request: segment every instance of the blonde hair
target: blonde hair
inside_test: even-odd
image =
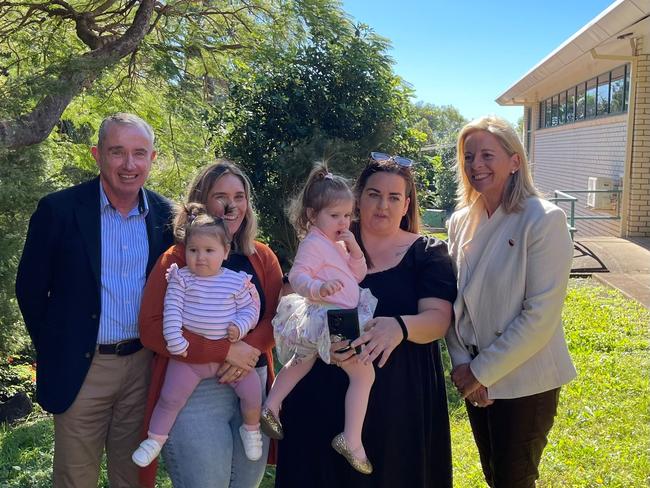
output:
[[[464,168],[465,140],[470,134],[480,131],[486,131],[495,136],[501,146],[510,157],[516,154],[520,160],[520,166],[516,172],[510,176],[510,180],[505,189],[501,205],[506,213],[512,213],[521,211],[526,198],[540,195],[534,184],[523,145],[512,126],[504,119],[494,116],[484,116],[468,123],[460,131],[457,143],[457,166],[456,164],[458,186],[457,191],[457,209],[472,205],[480,195],[472,186]]]
[[[308,232],[311,225],[310,211],[316,214],[323,209],[331,206],[341,200],[349,200],[354,202],[354,196],[347,182],[343,177],[330,173],[325,162],[317,162],[310,173],[305,184],[297,196],[292,199],[288,208],[289,219],[296,229],[298,236],[302,237]]]
[[[247,208],[241,226],[233,236],[231,242],[233,251],[248,256],[254,254],[255,250],[255,241],[257,234],[257,218],[254,209],[252,195],[252,186],[249,179],[243,172],[234,162],[220,158],[216,163],[209,165],[202,169],[191,184],[188,191],[187,202],[197,202],[207,207],[210,191],[216,181],[226,174],[232,174],[242,182],[247,200]]]

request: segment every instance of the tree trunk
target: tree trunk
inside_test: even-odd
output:
[[[142,0],[131,25],[121,37],[94,50],[86,53],[71,60],[61,67],[58,83],[51,93],[43,97],[31,112],[9,120],[0,120],[0,148],[14,149],[39,143],[47,138],[70,102],[86,87],[90,86],[105,69],[115,64],[121,59],[135,51],[148,32],[155,0]]]

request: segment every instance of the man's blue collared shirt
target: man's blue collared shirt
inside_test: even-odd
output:
[[[145,219],[149,210],[145,192],[140,190],[138,203],[125,218],[111,205],[100,181],[101,252],[101,313],[97,343],[102,344],[109,344],[138,337],[138,315],[144,286],[146,279],[146,267],[148,259],[149,247]]]

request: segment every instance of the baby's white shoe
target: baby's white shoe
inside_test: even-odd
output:
[[[141,442],[140,446],[135,450],[132,456],[132,459],[135,464],[141,467],[146,467],[158,456],[162,448],[162,445],[154,439],[149,438]]]
[[[260,428],[252,431],[247,430],[242,424],[239,429],[240,437],[241,437],[246,456],[250,461],[256,461],[260,459],[262,455],[262,438]]]

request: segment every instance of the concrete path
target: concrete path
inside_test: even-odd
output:
[[[636,300],[650,310],[650,238],[636,238],[624,239],[612,237],[586,237],[576,239],[576,251],[574,255],[573,274],[590,274],[594,279],[619,290],[628,297]]]

